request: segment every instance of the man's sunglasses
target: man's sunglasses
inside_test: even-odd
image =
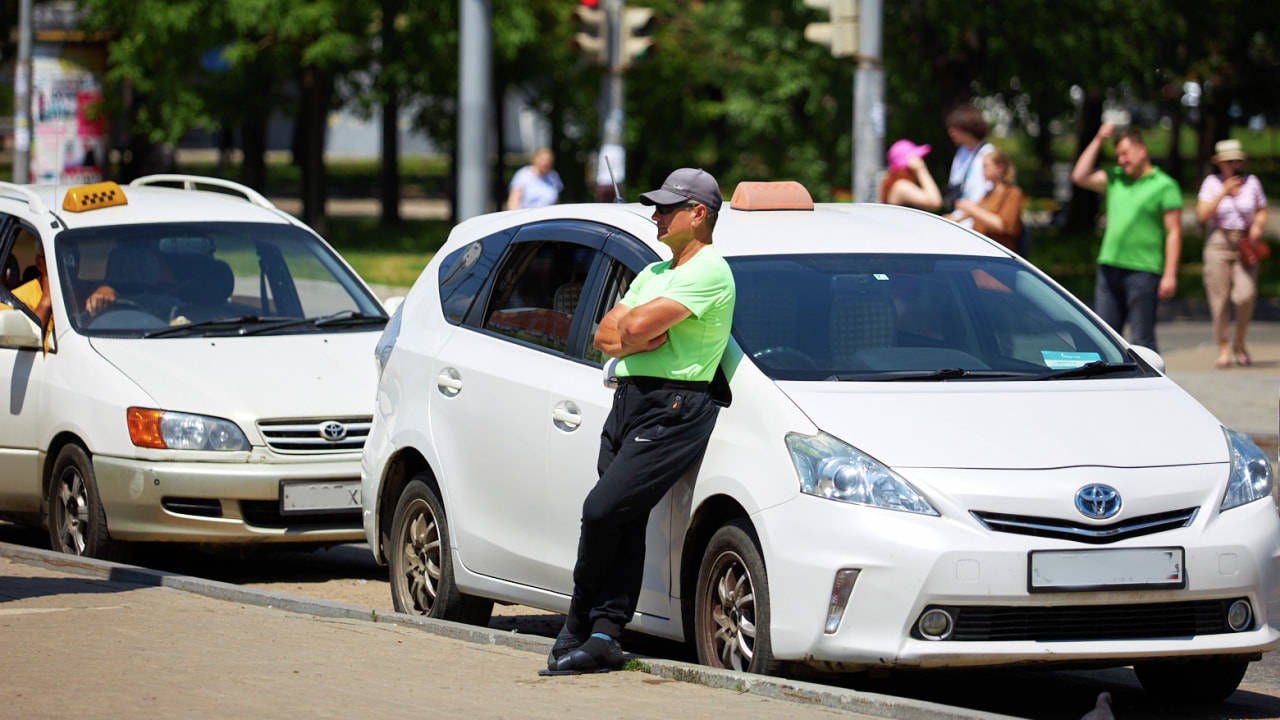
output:
[[[681,209],[696,207],[699,204],[690,201],[687,201],[676,204],[670,204],[666,205],[660,204],[655,205],[657,212],[664,215],[669,214]]]

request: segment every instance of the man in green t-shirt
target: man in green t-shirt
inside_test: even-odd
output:
[[[1105,122],[1078,159],[1072,173],[1072,181],[1082,188],[1105,194],[1106,227],[1098,259],[1094,310],[1119,333],[1128,321],[1131,343],[1156,350],[1155,324],[1158,299],[1170,300],[1176,292],[1178,263],[1181,250],[1181,193],[1176,181],[1152,164],[1140,132],[1130,128],[1117,136],[1115,149],[1118,166],[1108,170],[1094,169],[1102,142],[1113,135],[1114,125]]]
[[[594,337],[594,346],[617,361],[618,388],[603,429],[598,464],[599,480],[584,501],[573,594],[566,623],[550,652],[546,674],[570,674],[621,669],[624,658],[618,638],[634,613],[642,583],[646,527],[651,510],[663,496],[703,455],[719,410],[708,388],[728,341],[736,294],[731,270],[712,244],[712,232],[723,200],[715,178],[701,169],[683,168],[672,172],[660,189],[640,195],[642,203],[656,207],[653,214],[660,240],[672,250],[672,259],[651,264],[634,279],[623,299],[604,316]]]

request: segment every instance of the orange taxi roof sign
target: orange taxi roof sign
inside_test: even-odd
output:
[[[68,190],[64,198],[62,209],[71,212],[78,212],[112,206],[128,204],[125,195],[117,183],[109,181],[74,187]]]
[[[734,192],[730,205],[733,209],[748,210],[812,210],[814,206],[813,200],[805,187],[797,181],[779,181],[771,182],[743,181],[738,184]]]

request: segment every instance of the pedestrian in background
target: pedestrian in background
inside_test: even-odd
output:
[[[728,341],[736,296],[733,274],[712,243],[712,233],[723,199],[716,180],[702,169],[682,168],[671,173],[660,188],[640,195],[640,202],[653,207],[658,239],[672,250],[672,260],[652,263],[635,277],[623,298],[602,319],[594,337],[594,347],[617,360],[618,386],[602,431],[598,463],[599,479],[583,503],[578,554],[573,574],[574,588],[565,625],[554,642],[544,675],[620,670],[625,659],[618,638],[635,613],[643,580],[646,528],[651,510],[704,453],[719,411],[709,388]]]
[[[1071,175],[1073,182],[1081,188],[1105,194],[1106,227],[1098,257],[1094,310],[1119,333],[1128,323],[1131,343],[1157,350],[1155,328],[1158,299],[1170,300],[1177,290],[1177,273],[1181,247],[1181,193],[1176,181],[1151,163],[1141,132],[1131,127],[1115,137],[1116,166],[1107,170],[1095,168],[1102,143],[1114,134],[1114,124],[1105,122],[1078,158]]]
[[[932,211],[940,210],[942,203],[941,194],[923,159],[931,150],[930,144],[917,145],[909,140],[901,139],[892,144],[887,153],[888,171],[881,183],[879,195],[881,203],[907,206]]]
[[[1242,172],[1246,156],[1238,140],[1228,139],[1217,142],[1211,161],[1219,171],[1207,176],[1200,187],[1196,211],[1198,222],[1207,224],[1203,260],[1203,279],[1211,313],[1214,337],[1218,345],[1217,368],[1227,368],[1233,360],[1241,366],[1251,365],[1251,359],[1244,342],[1257,296],[1257,263],[1246,263],[1240,248],[1242,243],[1252,242],[1265,243],[1262,234],[1268,216],[1267,201],[1258,177]],[[1231,333],[1231,312],[1234,306],[1235,328]]]
[[[531,157],[529,165],[522,168],[515,173],[511,182],[506,208],[510,210],[524,208],[541,207],[555,204],[563,187],[560,177],[553,168],[554,156],[550,149],[545,147],[537,149]]]
[[[980,111],[966,103],[949,112],[945,122],[948,135],[957,148],[948,177],[948,186],[943,195],[943,212],[949,213],[955,209],[955,204],[960,198],[979,203],[989,192],[991,188],[983,173],[982,160],[994,147],[986,141],[989,128]],[[972,228],[972,220],[963,220],[961,224]]]
[[[1024,199],[1022,191],[1014,184],[1014,169],[1012,161],[1001,149],[995,148],[983,157],[984,178],[993,185],[991,191],[978,203],[963,198],[957,201],[955,211],[946,217],[958,222],[971,218],[974,230],[998,242],[1009,249],[1018,252],[1017,242],[1023,228],[1021,217]]]

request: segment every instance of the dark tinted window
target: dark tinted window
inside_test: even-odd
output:
[[[540,241],[514,244],[499,270],[483,322],[485,329],[562,352],[566,347],[573,318],[577,312],[585,281],[599,251],[572,243],[553,241]]]
[[[510,233],[501,233],[469,244],[449,254],[441,264],[439,272],[440,295],[443,312],[447,321],[454,324],[462,323],[510,238]]]

